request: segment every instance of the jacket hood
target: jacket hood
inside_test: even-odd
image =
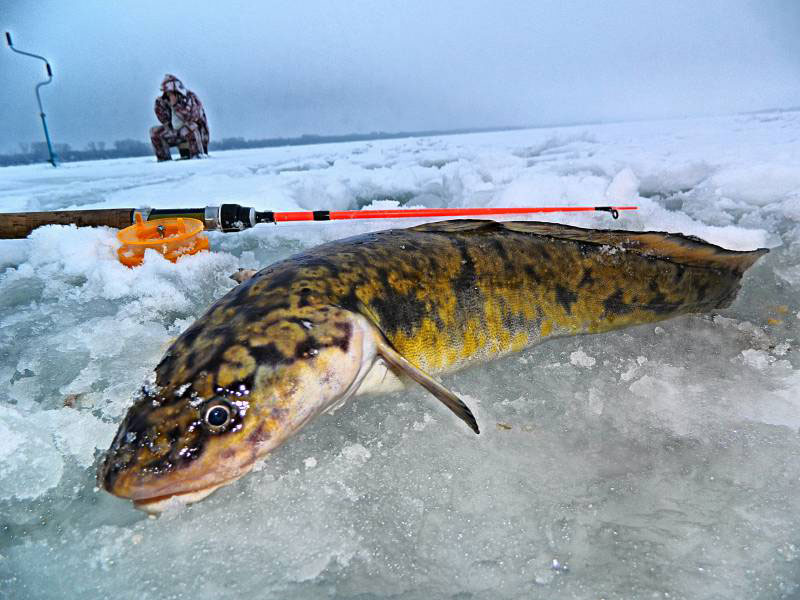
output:
[[[181,81],[175,76],[171,74],[166,74],[161,84],[161,91],[164,93],[172,92],[176,92],[182,95],[185,95],[187,90]]]

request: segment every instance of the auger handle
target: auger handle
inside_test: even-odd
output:
[[[83,226],[105,226],[120,229],[130,226],[133,221],[134,210],[129,208],[120,208],[118,209],[107,209],[13,213],[0,213],[0,239],[19,239],[27,237],[34,229],[43,225],[56,224]]]

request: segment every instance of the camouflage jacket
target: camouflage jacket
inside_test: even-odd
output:
[[[187,90],[184,94],[179,94],[177,103],[173,106],[170,105],[166,93],[156,98],[154,109],[156,115],[160,123],[171,126],[172,116],[173,109],[177,115],[184,123],[194,122],[198,124],[201,129],[208,129],[207,121],[203,106],[198,97],[192,92]]]

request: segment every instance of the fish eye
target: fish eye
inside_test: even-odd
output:
[[[205,411],[205,421],[213,431],[219,431],[229,423],[231,419],[231,410],[227,404],[221,403],[214,403]]]

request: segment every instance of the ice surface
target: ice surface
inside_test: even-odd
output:
[[[318,419],[247,476],[196,505],[152,519],[94,487],[95,464],[136,390],[150,373],[170,341],[234,284],[227,276],[239,268],[256,268],[323,241],[411,222],[362,222],[263,226],[238,234],[211,234],[213,252],[184,258],[174,265],[151,253],[140,269],[128,270],[116,262],[113,231],[56,226],[39,229],[26,241],[0,241],[0,597],[17,598],[380,598],[792,598],[800,595],[800,360],[797,349],[800,321],[800,113],[786,112],[765,121],[757,115],[215,153],[211,159],[161,165],[145,159],[0,168],[0,200],[5,211],[134,206],[198,206],[231,202],[273,210],[410,206],[504,206],[636,203],[641,209],[613,222],[607,214],[546,215],[541,218],[575,225],[684,232],[737,250],[769,245],[773,251],[748,272],[735,305],[717,315],[691,316],[604,335],[557,339],[529,351],[447,377],[445,382],[473,406],[483,432],[476,437],[421,390],[358,397],[335,413]]]
[[[0,494],[3,500],[13,499],[26,500],[36,497],[57,485],[61,479],[63,471],[63,462],[61,453],[50,438],[49,432],[26,419],[24,415],[10,406],[1,406],[0,411],[0,480]]]

